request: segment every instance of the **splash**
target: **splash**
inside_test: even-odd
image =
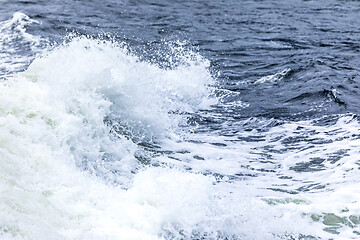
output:
[[[126,49],[107,42],[103,42],[82,38],[78,38],[54,51],[50,53],[44,58],[36,59],[24,74],[41,84],[49,86],[54,94],[71,102],[77,101],[79,105],[86,104],[91,99],[102,99],[108,102],[109,108],[107,114],[111,118],[126,123],[128,128],[141,131],[146,135],[161,133],[173,129],[181,120],[170,113],[190,113],[202,108],[207,108],[213,101],[208,98],[211,91],[209,86],[213,80],[207,69],[209,63],[204,58],[196,62],[186,62],[187,65],[179,66],[175,69],[165,70],[151,64],[141,61],[135,56],[130,55]],[[91,114],[84,110],[87,120]],[[72,106],[76,108],[80,106]]]

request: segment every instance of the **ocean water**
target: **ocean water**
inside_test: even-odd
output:
[[[0,0],[0,240],[33,240],[196,239],[360,239],[360,120],[358,116],[360,107],[360,1],[269,1],[212,1],[98,0],[84,1]]]

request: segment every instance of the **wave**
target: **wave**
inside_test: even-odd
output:
[[[201,108],[208,108],[214,101],[209,98],[211,91],[210,86],[214,81],[207,69],[209,64],[205,59],[200,59],[196,62],[188,62],[174,69],[162,69],[149,63],[140,61],[136,56],[132,56],[126,49],[108,42],[79,38],[49,53],[46,57],[35,60],[23,75],[41,84],[49,86],[54,94],[71,102],[91,102],[95,99],[101,99],[109,105],[106,115],[110,115],[114,118],[120,118],[121,121],[125,120],[133,128],[149,129],[151,133],[158,133],[169,130],[179,124],[180,119],[173,114],[171,118],[169,113],[191,113]],[[69,103],[71,107],[78,109],[78,105]],[[92,118],[88,114],[86,118]]]
[[[179,170],[145,167],[134,157],[138,148],[135,138],[151,140],[171,137],[171,133],[176,133],[178,124],[185,119],[183,114],[209,107],[214,100],[210,98],[212,78],[207,69],[209,63],[200,57],[198,62],[188,62],[173,69],[162,69],[149,63],[140,61],[137,57],[130,54],[125,48],[112,43],[84,38],[76,38],[34,60],[26,71],[4,77],[0,83],[0,157],[1,161],[0,176],[0,207],[2,214],[0,221],[0,239],[50,239],[162,239],[168,231],[176,237],[190,236],[195,232],[214,232],[207,225],[207,217],[211,215],[211,206],[218,203],[213,199],[212,178]],[[129,130],[136,138],[118,131],[118,124]],[[214,215],[212,221],[219,226],[225,226]]]

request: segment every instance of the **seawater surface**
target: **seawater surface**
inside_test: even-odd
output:
[[[0,239],[48,239],[255,239],[360,239],[360,182],[359,178],[360,156],[359,88],[360,84],[360,3],[356,1],[231,1],[129,1],[82,1],[0,0]]]

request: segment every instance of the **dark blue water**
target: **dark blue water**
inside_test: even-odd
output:
[[[217,192],[215,199],[224,199],[231,203],[232,195],[239,202],[215,213],[213,218],[209,217],[210,226],[217,225],[216,218],[223,219],[213,235],[201,228],[206,222],[206,215],[188,234],[180,223],[165,222],[170,226],[155,236],[167,239],[266,239],[270,236],[276,239],[356,239],[359,235],[360,211],[357,188],[359,168],[359,139],[360,134],[358,117],[360,106],[360,1],[302,1],[298,0],[280,1],[238,1],[232,0],[210,1],[183,1],[117,0],[102,1],[54,0],[10,1],[0,0],[0,22],[12,19],[14,13],[21,12],[34,21],[19,28],[22,21],[5,30],[0,28],[0,55],[0,77],[24,71],[32,62],[43,54],[80,37],[121,44],[141,62],[145,62],[164,70],[172,70],[184,64],[180,59],[189,52],[199,54],[210,63],[208,68],[213,80],[211,97],[218,100],[209,108],[199,109],[193,112],[180,109],[170,109],[165,114],[185,116],[176,132],[185,134],[173,141],[173,136],[165,136],[171,143],[162,140],[149,130],[143,135],[142,128],[136,133],[137,122],[126,123],[123,116],[105,116],[103,122],[111,127],[111,131],[132,142],[140,149],[130,153],[135,156],[138,165],[129,167],[134,176],[142,167],[176,166],[185,171],[214,177],[218,184],[227,183],[224,196]],[[112,164],[119,160],[104,148],[99,161],[89,163],[91,157],[83,157],[77,167],[116,185],[122,183],[107,177],[122,175]],[[295,224],[288,215],[289,211],[310,224],[300,226],[305,231],[291,230]],[[10,34],[26,27],[26,32],[39,38],[38,42],[25,41],[25,34]],[[280,218],[287,224],[278,234],[277,222]],[[256,205],[256,201],[265,202],[269,213]],[[231,231],[224,228],[228,220]],[[252,227],[243,232],[242,225]],[[13,113],[1,112],[5,117]],[[232,215],[227,212],[237,212]],[[97,235],[91,235],[95,240]]]

